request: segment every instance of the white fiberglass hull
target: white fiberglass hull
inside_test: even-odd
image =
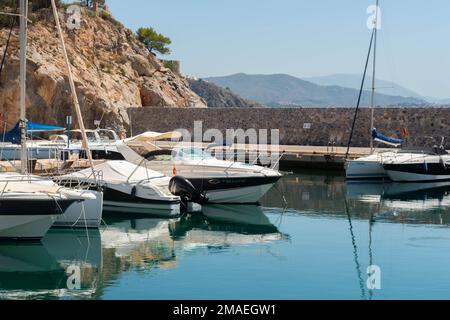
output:
[[[388,179],[388,175],[383,166],[384,162],[392,158],[397,153],[393,152],[387,152],[385,153],[373,154],[353,160],[348,161],[346,167],[346,180],[369,180]]]
[[[383,167],[382,164],[376,161],[361,161],[355,160],[349,162],[346,172],[346,176],[347,180],[358,180],[383,179],[388,177],[386,172]]]
[[[0,215],[0,240],[19,240],[36,241],[42,239],[50,228],[54,222],[55,217],[48,215]]]
[[[64,214],[58,217],[52,227],[69,228],[99,228],[102,220],[103,206],[103,192],[95,191],[87,191],[81,191],[85,194],[89,194],[91,199],[85,200],[81,202],[74,203],[68,208]]]

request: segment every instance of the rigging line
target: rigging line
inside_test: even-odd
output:
[[[9,47],[13,29],[14,29],[16,19],[12,18],[10,26],[10,29],[8,37],[2,59],[0,66],[0,78],[1,80],[1,76],[6,60],[7,54]]]
[[[377,44],[377,40],[378,22],[379,16],[378,18],[379,10],[379,0],[376,0],[374,27],[373,32],[374,30],[374,36],[373,59],[373,63],[372,80],[371,103],[371,118],[370,129],[371,133],[374,128],[374,116],[375,98],[375,94],[376,86],[375,88],[376,76],[376,64]],[[373,151],[373,144],[374,140],[371,136],[370,141],[371,154]]]
[[[361,101],[363,90],[364,92],[364,85],[368,67],[374,39],[375,33],[375,29],[373,29],[369,46],[369,48],[366,60],[365,67],[362,80],[360,89],[356,108],[353,121],[349,139],[346,152],[345,159],[348,159],[348,157],[353,136],[354,130]]]
[[[358,250],[356,242],[356,238],[354,234],[353,227],[352,219],[349,210],[347,200],[344,196],[344,201],[345,211],[349,224],[349,228],[352,242],[354,258],[355,265],[359,282],[359,286],[361,291],[361,298],[366,301],[366,293],[364,287],[364,282],[362,276],[361,266],[359,262]]]

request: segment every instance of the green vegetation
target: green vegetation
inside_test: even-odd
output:
[[[142,42],[149,51],[149,52],[153,54],[157,52],[161,54],[169,54],[171,51],[168,45],[172,44],[170,38],[166,37],[161,34],[157,33],[153,28],[138,28],[137,33],[138,40]]]
[[[177,74],[179,74],[180,70],[179,69],[179,64],[177,62],[170,60],[164,60],[163,63],[164,67],[171,70],[173,72]]]
[[[0,10],[4,12],[18,13],[19,4],[19,0],[0,0]],[[30,0],[29,4],[30,12],[34,12],[43,9],[51,7],[51,0],[34,0],[31,2]],[[6,15],[0,15],[0,28],[10,26],[11,23],[15,18],[18,26],[18,17],[14,17]],[[57,6],[61,6],[62,4],[61,0],[55,0]],[[32,15],[30,15],[30,19],[33,19]]]

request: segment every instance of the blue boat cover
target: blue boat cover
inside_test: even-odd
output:
[[[394,138],[388,137],[382,134],[376,130],[374,129],[372,132],[372,136],[374,140],[387,144],[395,146],[400,146],[403,144],[403,140],[401,139]]]
[[[62,131],[66,129],[63,127],[52,126],[35,123],[31,122],[27,122],[26,127],[27,125],[27,133],[38,133],[49,132]],[[5,134],[2,140],[3,142],[7,142],[15,144],[20,144],[21,142],[20,127],[20,122],[18,122],[13,129]]]

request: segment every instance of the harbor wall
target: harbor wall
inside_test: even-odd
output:
[[[220,108],[202,109],[145,107],[145,108],[130,108],[133,135],[148,131],[164,132],[179,129],[187,129],[192,133],[195,121],[202,121],[203,132],[209,129],[220,129],[224,135],[227,129],[257,129],[280,129],[280,145],[326,146],[332,144],[339,146],[346,146],[348,141],[355,112],[355,108],[298,108],[280,109],[264,108],[252,109]],[[440,144],[442,136],[446,138],[445,146],[450,147],[450,108],[376,108],[375,113],[375,127],[386,136],[402,138],[402,129],[407,127],[409,135],[409,144],[418,146]],[[371,110],[363,107],[358,113],[353,137],[352,146],[359,147],[368,147],[370,142],[370,118]]]

